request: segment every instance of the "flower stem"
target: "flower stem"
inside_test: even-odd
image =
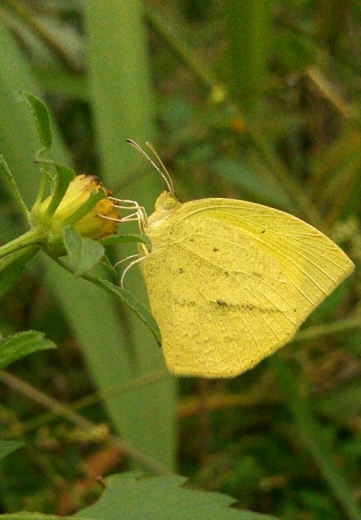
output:
[[[1,259],[8,255],[30,246],[40,245],[43,241],[44,236],[44,232],[41,230],[35,228],[31,229],[22,235],[4,245],[0,247],[0,259]]]

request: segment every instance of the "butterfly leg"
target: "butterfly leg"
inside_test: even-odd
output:
[[[121,278],[120,283],[121,288],[124,288],[124,281],[126,273],[130,270],[131,267],[142,261],[142,260],[146,257],[139,254],[134,254],[136,255],[132,255],[122,260],[115,265],[119,265],[121,262],[129,260],[129,259],[137,257],[137,259],[132,261],[125,269],[122,274]]]
[[[138,202],[124,199],[124,200],[111,197],[110,198],[113,202],[113,207],[117,209],[131,210],[135,210],[135,212],[130,214],[120,220],[123,222],[137,221],[141,233],[144,233],[144,229],[147,224],[148,220],[145,208],[139,205]]]

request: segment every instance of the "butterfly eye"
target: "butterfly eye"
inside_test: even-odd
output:
[[[181,205],[177,198],[170,192],[168,191],[164,191],[158,198],[156,201],[155,205],[155,209],[157,212],[170,211],[174,210],[178,205]]]
[[[169,194],[168,194],[166,198],[163,200],[162,205],[162,209],[165,210],[171,210],[178,204],[179,204],[178,200],[173,195]]]

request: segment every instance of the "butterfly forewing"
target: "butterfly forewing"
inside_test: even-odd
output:
[[[330,294],[337,285],[352,272],[354,265],[344,252],[326,236],[311,226],[297,218],[284,212],[256,204],[244,201],[221,199],[203,199],[184,204],[180,210],[186,209],[190,218],[199,218],[225,222],[228,227],[235,227],[269,257],[274,259],[294,286],[297,294],[297,313],[300,324],[325,297]],[[177,218],[181,217],[179,210]]]

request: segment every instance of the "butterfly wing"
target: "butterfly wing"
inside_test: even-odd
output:
[[[153,244],[152,252],[145,258],[142,266],[152,310],[162,333],[162,346],[168,368],[175,374],[209,377],[232,377],[252,367],[291,339],[308,314],[352,271],[353,264],[337,246],[320,232],[298,219],[281,211],[242,201],[222,199],[202,199],[181,205],[162,222],[155,220],[148,232]]]

